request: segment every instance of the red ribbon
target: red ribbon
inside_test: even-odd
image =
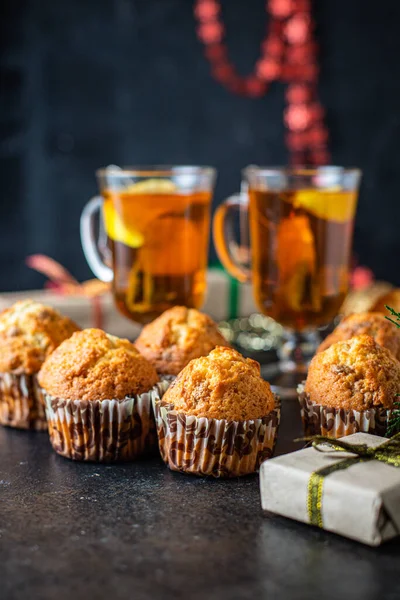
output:
[[[36,254],[27,257],[26,264],[31,268],[46,276],[49,280],[45,282],[45,288],[63,296],[84,296],[90,300],[92,308],[92,318],[93,326],[97,328],[103,328],[104,321],[102,308],[101,297],[105,293],[109,291],[109,285],[96,279],[87,281],[80,283],[58,262],[45,255],[40,254]]]

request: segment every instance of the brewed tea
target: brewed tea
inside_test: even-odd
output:
[[[176,190],[170,180],[156,181],[156,188],[151,191],[151,185],[146,187],[144,181],[122,191],[107,190],[103,191],[104,203],[103,210],[105,226],[112,253],[114,277],[113,282],[114,294],[117,306],[122,313],[140,323],[147,323],[172,306],[177,305],[200,308],[203,302],[206,288],[206,275],[211,193],[207,191],[198,191],[186,194]]]
[[[255,299],[262,313],[271,316],[284,326],[300,331],[307,327],[326,325],[337,315],[347,292],[351,239],[357,199],[357,194],[353,191],[309,189],[278,192],[250,189],[250,227],[252,250],[252,275]]]

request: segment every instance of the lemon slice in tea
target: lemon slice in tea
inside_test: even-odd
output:
[[[294,196],[293,205],[296,208],[303,208],[319,218],[326,220],[335,221],[341,223],[346,222],[354,218],[356,209],[356,195],[352,192],[343,191],[333,188],[322,190],[309,189],[296,191]]]
[[[104,215],[105,227],[107,234],[112,240],[120,242],[132,248],[140,248],[144,243],[145,239],[142,232],[146,226],[143,220],[146,213],[143,211],[138,212],[132,209],[131,200],[131,196],[136,195],[152,195],[173,194],[178,191],[176,185],[168,179],[162,179],[150,178],[129,185],[116,194],[116,200],[110,199],[106,199],[104,203]],[[162,215],[165,211],[164,201],[162,206],[158,206],[158,211]],[[134,206],[138,207],[138,203],[143,200],[138,198],[134,200]],[[152,213],[153,220],[157,213],[157,205]],[[147,201],[144,197],[143,201]]]
[[[115,208],[112,200],[106,200],[103,207],[103,211],[105,227],[108,237],[114,241],[120,242],[132,248],[140,248],[144,242],[144,237],[142,233],[129,226],[124,223],[121,217]]]
[[[177,187],[171,180],[167,179],[163,179],[149,178],[150,179],[143,180],[130,185],[125,188],[124,192],[141,194],[139,193],[157,194],[164,194],[173,193],[177,191]]]

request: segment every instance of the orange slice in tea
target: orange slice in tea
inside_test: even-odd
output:
[[[314,237],[308,219],[304,214],[283,219],[278,226],[277,235],[277,260],[280,278],[285,281],[292,277],[300,265],[306,265],[310,272],[314,271],[316,262],[316,257]]]
[[[194,223],[181,217],[172,217],[166,216],[149,226],[145,234],[146,242],[141,251],[141,257],[143,270],[153,275],[170,275],[181,276],[192,273],[203,267],[202,260],[199,256],[199,249],[201,245],[200,232]]]
[[[354,218],[356,210],[356,196],[354,192],[343,191],[339,188],[331,188],[322,190],[308,189],[296,191],[294,195],[293,204],[294,208],[302,208],[319,218],[326,220],[334,221],[340,223],[346,222]]]
[[[286,304],[292,311],[300,311],[305,304],[315,306],[315,300],[314,285],[316,266],[316,258],[315,241],[308,219],[304,214],[283,219],[278,227],[277,236],[277,253],[276,257],[279,274],[279,287],[284,298]]]

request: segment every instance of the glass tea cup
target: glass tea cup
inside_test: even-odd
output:
[[[98,170],[96,174],[101,195],[92,198],[84,208],[81,218],[81,240],[85,256],[95,276],[103,281],[112,282],[114,300],[119,311],[133,321],[143,324],[148,323],[167,309],[175,305],[201,308],[205,297],[211,203],[216,174],[214,168],[197,166],[137,167],[123,169],[113,166]],[[97,240],[95,233],[95,219],[100,210],[100,234]]]
[[[318,345],[318,328],[330,323],[338,313],[348,290],[353,229],[361,172],[357,169],[348,169],[334,166],[311,168],[273,168],[250,166],[243,170],[242,193],[228,198],[216,211],[213,225],[215,246],[220,259],[227,271],[241,282],[252,281],[255,302],[263,314],[271,317],[285,327],[287,340],[280,353],[280,370],[285,373],[305,373],[308,361]],[[236,243],[232,216],[234,210],[240,210],[242,223],[249,219],[250,243],[246,253],[242,240],[240,246]],[[249,257],[246,265],[242,259],[243,255]],[[295,385],[292,377],[290,395]]]

